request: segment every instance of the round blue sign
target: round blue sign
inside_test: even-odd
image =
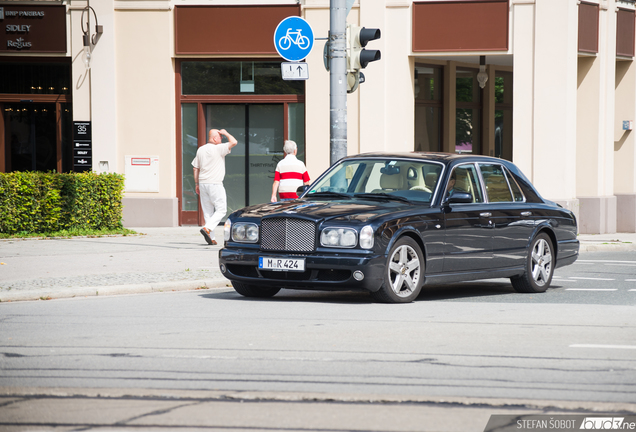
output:
[[[313,48],[314,40],[313,30],[307,21],[300,17],[292,16],[284,19],[278,24],[274,34],[274,45],[279,55],[288,61],[299,61],[307,57]]]

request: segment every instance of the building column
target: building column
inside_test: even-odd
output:
[[[396,151],[412,151],[414,147],[414,61],[410,59],[411,27],[405,24],[411,20],[411,9],[402,2],[392,2],[369,1],[360,3],[360,18],[358,26],[370,28],[379,28],[381,32],[381,39],[368,42],[367,48],[381,50],[381,60],[369,63],[362,71],[366,79],[351,96],[358,96],[359,106],[359,116],[354,123],[349,123],[350,138],[353,127],[359,130],[360,153],[373,150]]]
[[[91,82],[91,113],[93,140],[92,146],[93,150],[93,170],[98,173],[105,172],[123,172],[123,167],[117,167],[117,93],[116,80],[114,2],[113,0],[101,0],[90,5],[95,9],[99,22],[103,27],[103,33],[99,35],[93,50],[90,76]],[[91,35],[95,33],[95,25],[93,17],[91,17]]]
[[[615,115],[614,126],[614,186],[617,199],[617,232],[636,232],[636,130],[623,130],[623,121],[636,121],[636,66],[633,61],[619,61],[616,65]]]
[[[514,76],[513,85],[514,102],[513,131],[513,162],[533,181],[534,112],[534,54],[535,24],[534,26],[535,6],[533,2],[521,2],[513,0],[512,5],[512,28],[514,33],[512,37],[513,63]]]
[[[616,233],[617,209],[617,200],[614,194],[614,116],[615,105],[614,98],[616,38],[616,10],[611,0],[612,5],[599,5],[599,53],[592,57],[580,57],[578,63],[578,92],[577,127],[578,144],[577,161],[577,194],[580,204],[579,232],[584,233]]]
[[[544,197],[557,202],[577,213],[579,204],[576,198],[576,171],[577,137],[576,123],[577,89],[578,11],[577,0],[571,0],[556,2],[549,0],[536,0],[534,57],[535,55],[533,92],[535,101],[534,112],[533,182]]]
[[[72,59],[72,74],[71,79],[72,91],[73,121],[87,121],[91,120],[90,98],[90,71],[86,67],[84,61],[81,18],[83,9],[87,6],[86,1],[75,1],[69,6],[70,14],[70,25],[71,29],[69,33],[70,40],[68,44],[70,48],[70,55]]]

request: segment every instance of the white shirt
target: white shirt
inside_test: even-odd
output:
[[[199,169],[199,183],[214,184],[222,184],[225,173],[225,156],[230,153],[229,143],[215,144],[208,143],[198,148],[195,159],[192,162],[193,167]]]

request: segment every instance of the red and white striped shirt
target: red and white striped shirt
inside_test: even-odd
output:
[[[296,156],[292,154],[288,154],[285,158],[278,163],[276,168],[274,181],[280,181],[278,190],[280,199],[292,199],[297,198],[296,190],[306,182],[309,182],[310,179],[304,163],[296,158]]]

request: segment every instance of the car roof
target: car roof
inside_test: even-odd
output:
[[[421,152],[413,151],[411,152],[371,152],[348,156],[342,159],[371,158],[379,158],[392,159],[396,158],[405,159],[415,159],[423,161],[435,161],[447,164],[459,162],[483,162],[502,163],[508,165],[509,161],[493,157],[469,154],[462,154],[435,152]]]

